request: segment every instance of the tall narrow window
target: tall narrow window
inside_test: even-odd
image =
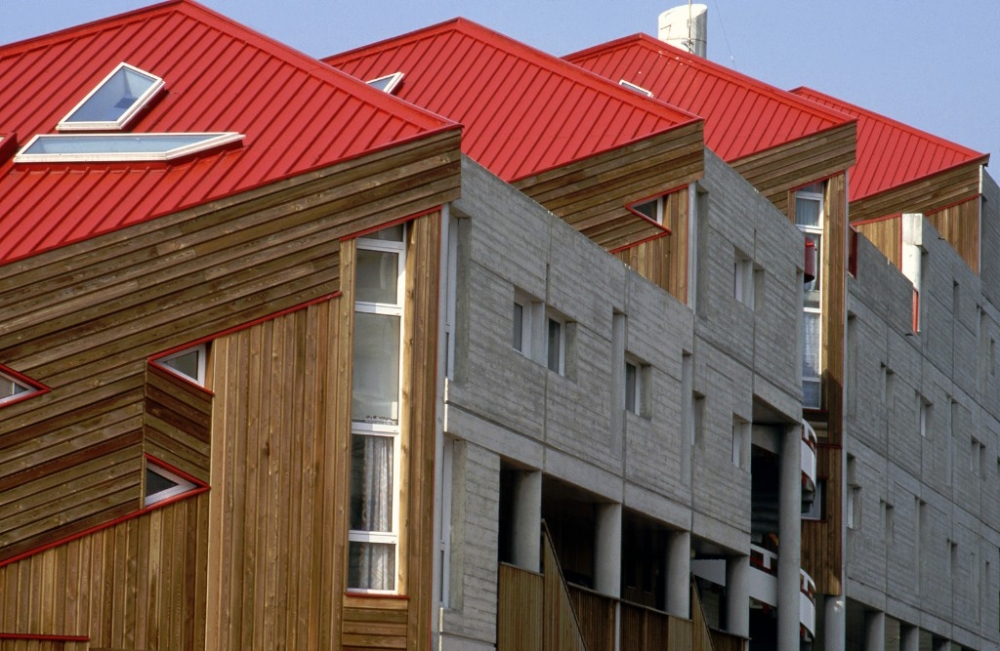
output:
[[[755,283],[754,268],[752,260],[747,255],[736,249],[734,263],[734,298],[741,303],[752,309],[754,308],[754,295]]]
[[[820,408],[822,404],[821,382],[822,374],[822,361],[821,300],[823,277],[823,253],[822,240],[825,221],[824,208],[824,184],[815,184],[797,191],[795,199],[795,222],[808,239],[814,243],[816,252],[816,277],[804,286],[802,338],[803,353],[802,358],[803,407]]]
[[[549,369],[560,374],[565,374],[565,325],[562,321],[550,316],[547,323],[547,365]]]
[[[398,225],[357,241],[353,362],[352,421],[349,520],[349,554],[348,587],[354,590],[378,592],[396,591],[399,491],[402,322],[404,305],[405,229]]]

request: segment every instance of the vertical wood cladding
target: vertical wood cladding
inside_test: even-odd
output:
[[[897,269],[901,268],[902,256],[902,247],[901,216],[896,216],[865,223],[854,224],[855,229],[869,240]]]
[[[685,188],[664,197],[664,224],[672,231],[670,235],[641,243],[618,252],[616,256],[649,281],[659,286],[683,303],[687,303],[688,281],[687,273],[689,244],[688,200],[690,192]]]
[[[140,509],[142,449],[196,477],[207,478],[204,406],[175,386],[165,395],[164,377],[147,369],[147,357],[291,308],[340,289],[340,239],[352,233],[432,208],[457,197],[459,186],[458,133],[444,133],[55,250],[0,267],[0,363],[52,388],[51,392],[0,408],[0,527],[0,561]],[[125,476],[107,468],[125,461],[134,464]],[[180,423],[194,426],[181,432]]]
[[[513,185],[607,250],[620,249],[653,236],[662,231],[630,212],[627,205],[697,181],[703,176],[704,162],[703,122],[696,122],[571,164],[516,181]]]
[[[0,568],[0,594],[5,595],[0,610],[0,632],[90,637],[89,648],[204,650],[206,574],[206,546],[208,538],[208,495],[204,493],[193,498],[176,502]],[[75,647],[53,644],[36,648],[64,651]],[[32,647],[12,645],[11,649],[27,649]]]
[[[980,199],[978,195],[969,200],[927,215],[925,215],[941,236],[945,238],[974,272],[979,273],[980,239]]]

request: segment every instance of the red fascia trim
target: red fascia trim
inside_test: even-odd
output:
[[[865,220],[855,221],[850,222],[851,227],[863,225],[885,221],[901,217],[902,213],[898,212],[892,214]]]
[[[671,234],[669,229],[664,228],[664,232],[643,239],[633,243],[627,244],[609,251],[610,254],[616,254],[627,250],[648,242],[663,238]]]
[[[147,363],[158,364],[158,360],[173,353],[197,346],[254,326],[309,307],[313,305],[334,299],[342,295],[342,292],[338,291],[305,302],[227,329],[220,331],[181,345],[176,346],[147,358]],[[203,386],[198,384],[183,376],[177,375],[180,379],[214,397],[214,392]]]
[[[197,496],[210,490],[210,486],[205,486],[143,508],[137,511],[114,519],[108,522],[100,524],[80,532],[46,544],[34,549],[27,551],[5,560],[0,561],[0,568],[19,561],[34,555],[65,544],[97,532],[117,525],[179,501]]]
[[[51,388],[37,381],[0,363],[0,372],[14,379],[30,386],[35,390],[19,397],[0,403],[0,408],[4,408],[47,393],[51,392]]]
[[[147,460],[151,461],[156,465],[161,467],[183,478],[201,488],[209,488],[209,485],[203,481],[185,472],[174,466],[163,461],[148,453],[145,453],[144,456]],[[171,501],[177,498],[171,498],[171,500],[164,500],[165,503]],[[188,495],[190,492],[182,495]]]
[[[375,226],[353,233],[346,235],[341,238],[341,242],[362,238],[366,235],[372,233],[401,224],[407,223],[416,219],[442,210],[442,205],[409,215]]]
[[[49,641],[82,642],[87,642],[91,639],[86,636],[62,635],[30,634],[14,633],[0,633],[0,640],[26,640]]]

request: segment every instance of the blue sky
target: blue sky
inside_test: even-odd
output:
[[[781,88],[809,86],[990,155],[993,178],[1000,177],[1000,0],[702,0],[709,8],[709,58]],[[622,0],[430,0],[404,2],[400,0],[202,0],[207,6],[316,57],[333,54],[461,15],[557,56],[640,31],[655,34],[658,13],[684,1]],[[5,15],[0,24],[0,43],[8,43],[154,3],[141,0],[0,0]]]

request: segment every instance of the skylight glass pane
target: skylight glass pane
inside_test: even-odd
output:
[[[387,93],[391,93],[402,79],[404,74],[401,72],[396,72],[391,74],[367,81],[366,83],[372,87]]]
[[[243,134],[224,132],[220,133],[92,134],[49,134],[36,136],[15,158],[13,162],[43,162],[144,161],[169,160],[241,140]]]
[[[156,85],[159,80],[134,68],[121,66],[92,94],[74,111],[63,121],[67,123],[92,122],[117,122],[127,115],[145,94]]]

